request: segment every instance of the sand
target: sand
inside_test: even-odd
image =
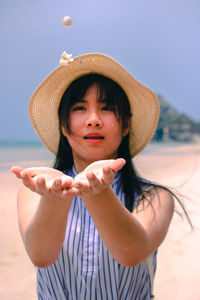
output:
[[[191,145],[156,148],[154,152],[144,152],[137,157],[135,163],[141,174],[155,181],[169,185],[171,187],[178,187],[177,189],[182,195],[181,197],[189,213],[195,229],[192,233],[186,221],[175,215],[171,224],[167,237],[159,249],[157,272],[155,282],[155,300],[167,300],[171,299],[180,300],[200,300],[200,288],[199,284],[200,276],[200,263],[199,259],[200,247],[200,176],[200,144]],[[0,299],[5,300],[32,300],[37,299],[35,289],[35,271],[25,252],[19,232],[17,222],[16,195],[19,184],[18,180],[7,170],[0,172],[0,189],[1,193],[0,210]],[[48,162],[23,162],[22,164],[29,166],[36,165],[48,165]]]
[[[176,187],[176,191],[180,193],[180,197],[186,207],[194,226],[194,231],[192,232],[186,221],[181,219],[177,214],[175,214],[166,238],[162,245],[160,246],[158,254],[158,264],[155,282],[155,300],[167,300],[171,299],[180,300],[200,300],[200,288],[199,284],[200,276],[200,263],[199,259],[200,247],[200,145],[190,145],[184,146],[161,149],[154,154],[140,155],[136,161],[141,173],[155,181],[165,184],[171,187]],[[178,205],[177,209],[181,211]]]

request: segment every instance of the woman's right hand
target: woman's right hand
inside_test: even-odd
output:
[[[79,194],[79,192],[76,188],[72,186],[73,182],[73,178],[69,176],[65,175],[60,171],[53,168],[43,167],[39,167],[23,169],[22,167],[15,166],[10,169],[16,176],[17,178],[21,179],[24,185],[32,191],[37,193],[48,198],[65,198],[69,196],[75,196]]]
[[[56,169],[44,167],[23,169],[23,168],[16,166],[11,168],[11,171],[24,183],[18,192],[17,203],[19,227],[28,254],[33,264],[39,267],[45,267],[53,263],[59,256],[64,240],[66,229],[66,224],[69,210],[74,196],[78,194],[78,190],[73,186],[72,188],[73,178],[64,174]]]

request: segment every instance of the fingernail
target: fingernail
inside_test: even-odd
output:
[[[92,173],[90,173],[87,175],[88,179],[93,179],[93,177],[94,177]]]
[[[20,174],[23,179],[24,177],[25,179],[26,175],[24,172],[20,172],[22,173]]]

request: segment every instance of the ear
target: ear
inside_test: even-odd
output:
[[[64,125],[61,125],[61,130],[63,135],[67,138],[68,138],[68,134],[69,135]]]
[[[130,129],[131,122],[131,118],[129,118],[126,122],[126,127],[124,128],[122,132],[122,136],[124,137],[129,133]]]

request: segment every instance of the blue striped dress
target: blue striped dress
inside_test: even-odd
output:
[[[69,212],[65,238],[59,257],[53,264],[45,268],[37,268],[37,291],[39,300],[119,300],[149,300],[151,295],[150,284],[150,278],[148,268],[146,261],[134,267],[128,267],[121,265],[114,260],[101,239],[89,214],[80,197],[75,197],[73,201]],[[120,173],[117,173],[113,182],[112,187],[120,200],[124,203],[124,199],[120,182]],[[74,169],[67,174],[73,177],[77,175]],[[154,255],[154,272],[156,267],[156,252]]]

